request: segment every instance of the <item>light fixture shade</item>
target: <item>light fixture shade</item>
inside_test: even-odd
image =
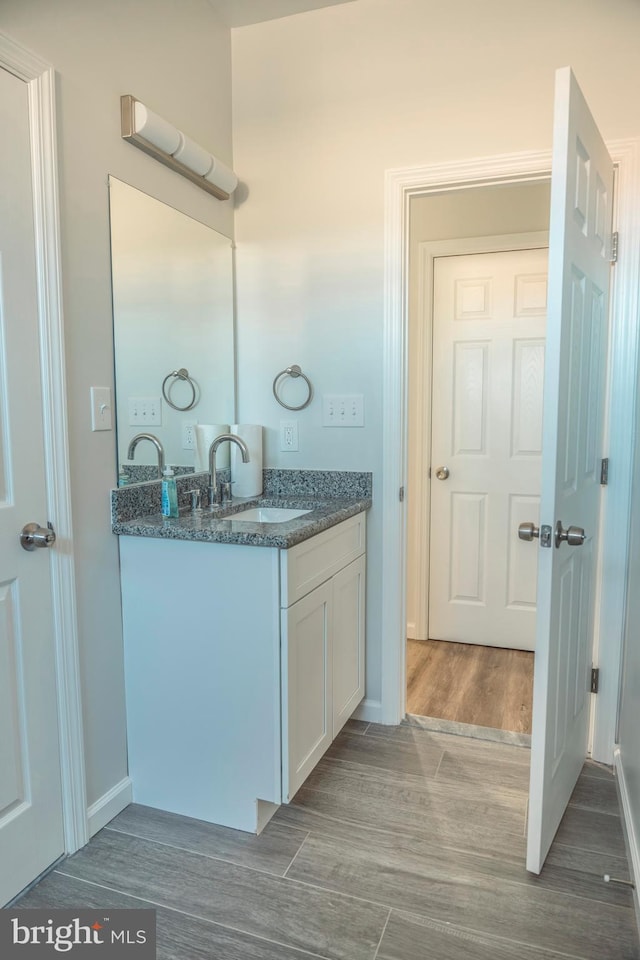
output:
[[[204,178],[231,195],[236,188],[238,183],[238,179],[234,172],[214,157],[212,166]]]
[[[173,153],[173,157],[189,169],[200,176],[204,176],[210,171],[213,161],[213,157],[202,147],[179,131],[180,142],[178,147]]]
[[[166,153],[172,154],[180,147],[180,132],[169,123],[149,109],[141,101],[136,101],[134,105],[134,114],[135,132],[140,135]]]
[[[131,95],[121,95],[121,134],[123,139],[189,180],[211,195],[220,200],[228,200],[238,184],[236,175],[207,151],[182,133]]]

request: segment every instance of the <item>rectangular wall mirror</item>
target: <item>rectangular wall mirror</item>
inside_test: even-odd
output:
[[[193,424],[231,424],[235,419],[235,382],[233,260],[231,240],[204,224],[110,176],[110,204],[118,469],[132,482],[157,478],[157,453],[149,441],[138,444],[133,463],[126,458],[130,440],[141,431],[155,434],[164,447],[166,463],[179,468],[176,473],[194,469]],[[190,381],[179,374],[187,371]]]

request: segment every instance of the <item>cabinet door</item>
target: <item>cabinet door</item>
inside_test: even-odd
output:
[[[331,654],[331,607],[332,587],[330,581],[316,589],[286,610],[282,610],[283,668],[282,687],[283,699],[283,794],[289,801],[331,743],[333,736]]]
[[[335,738],[364,696],[365,681],[365,556],[361,556],[336,574],[332,580],[333,595],[332,628],[333,720],[332,733]]]

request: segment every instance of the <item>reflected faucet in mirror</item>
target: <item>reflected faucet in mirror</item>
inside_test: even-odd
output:
[[[222,499],[221,492],[217,479],[216,466],[216,454],[219,447],[222,443],[227,441],[235,443],[241,449],[242,461],[246,464],[250,459],[248,448],[244,440],[237,436],[232,434],[220,434],[211,444],[209,450],[209,485],[208,489],[209,501],[209,505],[216,503],[220,503]]]
[[[149,440],[156,448],[158,460],[158,466],[159,478],[162,479],[163,473],[165,466],[165,457],[163,445],[155,435],[148,433],[140,433],[133,437],[129,445],[127,453],[127,460],[134,460],[135,450],[139,442],[143,440]]]

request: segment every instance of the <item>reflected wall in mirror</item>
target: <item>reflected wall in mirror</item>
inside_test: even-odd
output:
[[[235,377],[232,245],[230,239],[167,205],[110,176],[111,257],[113,297],[118,468],[137,480],[152,479],[156,472],[139,470],[140,465],[157,465],[157,452],[150,442],[140,442],[133,461],[127,460],[127,449],[132,438],[143,431],[156,435],[163,445],[167,464],[192,469],[195,465],[195,449],[186,446],[193,434],[189,425],[231,423],[235,420]],[[185,407],[192,401],[190,383],[170,375],[185,367],[195,384],[196,402],[190,410],[174,410],[163,397],[162,386],[167,377],[165,392],[176,406]]]

